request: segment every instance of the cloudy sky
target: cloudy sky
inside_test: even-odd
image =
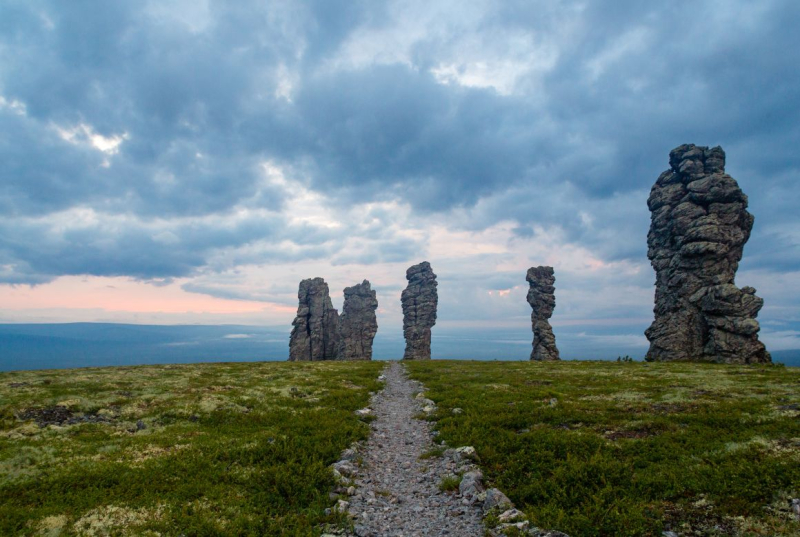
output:
[[[380,334],[401,336],[400,296],[407,266],[428,259],[440,279],[439,333],[500,331],[530,346],[530,324],[524,271],[532,265],[549,264],[556,269],[557,307],[552,321],[568,355],[590,347],[646,350],[643,331],[652,319],[654,274],[646,258],[647,196],[674,146],[686,143],[724,146],[729,170],[749,196],[756,222],[736,283],[756,287],[767,303],[761,313],[762,337],[771,350],[800,348],[800,33],[800,3],[793,1],[442,1],[69,1],[5,0],[0,7],[0,322],[115,321],[145,323],[242,323],[289,327],[296,308],[299,279],[322,275],[330,285],[335,305],[341,307],[341,289],[368,278],[378,290]]]

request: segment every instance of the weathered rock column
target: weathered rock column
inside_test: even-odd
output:
[[[296,317],[293,322],[293,327],[290,338],[290,352],[289,361],[310,361],[335,360],[338,347],[338,311],[332,307],[328,286],[322,278],[304,279],[300,282],[298,294],[299,303]]]
[[[656,273],[655,320],[645,333],[651,345],[646,360],[663,361],[683,360],[728,363],[748,363],[771,362],[771,357],[758,338],[759,324],[755,319],[763,304],[752,287],[737,288],[734,284],[735,274],[755,219],[747,210],[748,199],[734,179],[725,173],[725,154],[721,147],[708,148],[687,144],[670,151],[670,169],[661,174],[651,191],[648,204],[651,213],[651,225],[648,237],[648,257]]]
[[[527,300],[532,309],[531,318],[533,334],[532,351],[529,360],[544,361],[551,361],[560,360],[559,352],[556,346],[555,338],[549,320],[553,313],[555,306],[554,286],[555,280],[554,269],[548,266],[530,267],[527,273],[526,278],[530,286],[527,296]]]
[[[402,292],[401,299],[404,316],[403,326],[406,344],[404,360],[427,360],[431,358],[431,329],[435,324],[437,316],[438,297],[436,276],[433,272],[429,263],[426,261],[407,269],[406,277],[409,282],[406,289]]]
[[[361,283],[344,289],[344,300],[342,314],[339,319],[339,339],[338,360],[372,360],[372,344],[378,328],[375,312],[378,306],[376,295],[367,279]]]

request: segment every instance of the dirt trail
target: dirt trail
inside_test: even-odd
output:
[[[372,408],[377,419],[371,423],[372,432],[364,450],[359,450],[363,455],[363,463],[356,479],[356,493],[350,500],[349,512],[355,516],[356,534],[360,537],[374,536],[389,537],[435,536],[446,535],[465,537],[484,535],[480,507],[460,498],[457,492],[441,492],[438,487],[442,479],[456,471],[456,463],[449,458],[436,457],[420,461],[419,456],[434,447],[430,423],[414,418],[421,410],[420,402],[414,397],[423,389],[421,384],[408,378],[404,366],[397,362],[390,362],[384,372],[386,379],[385,389],[373,398]]]

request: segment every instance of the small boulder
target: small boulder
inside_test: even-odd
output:
[[[507,523],[519,521],[526,519],[526,515],[521,511],[514,508],[512,508],[505,511],[498,516],[499,523]]]
[[[349,502],[339,499],[333,509],[335,513],[336,512],[341,513],[346,513],[350,505]]]
[[[334,471],[338,472],[341,476],[352,477],[356,475],[358,470],[356,466],[352,462],[348,460],[339,461],[333,464]]]
[[[357,459],[358,458],[358,454],[355,449],[350,448],[343,450],[340,460],[347,461],[353,461]]]
[[[486,491],[486,498],[483,505],[483,509],[484,513],[488,513],[493,510],[507,511],[513,508],[513,504],[507,496],[497,488],[491,488]]]
[[[484,490],[482,481],[484,476],[480,470],[475,470],[466,473],[463,475],[461,483],[459,485],[459,492],[462,497],[468,500],[477,500],[478,497]]]
[[[457,452],[461,459],[466,459],[476,461],[480,460],[474,447],[470,446],[463,446],[456,449],[456,453]]]

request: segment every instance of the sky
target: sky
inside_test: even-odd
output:
[[[428,259],[439,280],[439,333],[512,334],[515,341],[531,341],[526,269],[543,263],[555,267],[557,306],[551,323],[572,354],[593,348],[647,350],[643,332],[652,320],[654,274],[646,257],[649,189],[668,164],[668,151],[683,143],[724,147],[729,171],[749,197],[755,224],[736,282],[755,287],[764,300],[761,337],[770,350],[800,349],[800,38],[800,3],[793,1],[413,1],[69,1],[5,0],[0,6],[0,323],[93,321],[156,324],[241,324],[287,327],[287,343],[300,279],[321,276],[329,283],[334,305],[341,309],[342,289],[368,278],[378,293],[379,337],[402,335],[401,295],[408,266]]]

